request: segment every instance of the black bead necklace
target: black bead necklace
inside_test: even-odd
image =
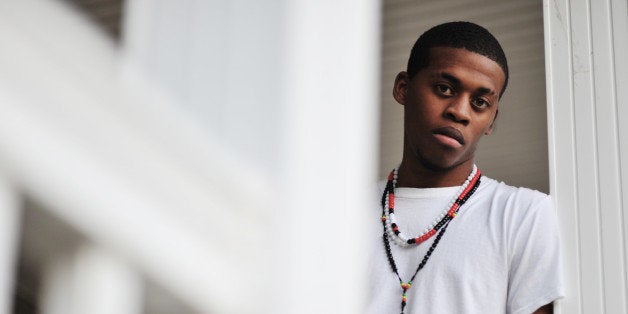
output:
[[[414,274],[408,282],[404,282],[399,274],[398,269],[394,260],[391,249],[386,228],[386,223],[383,218],[382,221],[384,229],[383,236],[383,240],[389,264],[399,281],[402,289],[401,314],[404,314],[405,307],[407,303],[407,295],[406,293],[410,288],[414,280],[418,273],[425,265],[434,251],[452,219],[455,217],[460,208],[474,193],[479,188],[481,173],[479,169],[478,169],[473,181],[471,189],[467,192],[462,194],[456,199],[457,207],[451,216],[446,216],[434,229],[438,232],[434,241],[419,264]],[[393,174],[392,172],[384,190],[381,201],[383,216],[385,216],[385,211],[387,195],[394,194],[395,185],[393,181]]]

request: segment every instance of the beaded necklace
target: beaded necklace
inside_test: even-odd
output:
[[[388,178],[389,183],[392,179],[392,191],[386,191],[385,203],[385,207],[382,219],[385,223],[386,231],[397,245],[405,247],[413,244],[417,245],[429,239],[436,234],[437,230],[445,224],[449,220],[454,218],[458,207],[462,204],[457,204],[457,199],[467,193],[471,187],[469,185],[477,173],[478,169],[474,164],[472,171],[464,182],[460,187],[457,194],[448,204],[441,214],[433,220],[433,221],[420,235],[413,238],[406,238],[400,230],[395,221],[394,206],[394,189],[396,186],[398,172],[398,168],[393,169]]]
[[[425,241],[435,234],[436,238],[419,264],[415,272],[408,282],[404,282],[399,274],[390,246],[389,237],[394,239],[398,238],[400,232],[394,222],[389,223],[390,227],[387,227],[387,222],[394,212],[394,194],[398,169],[396,167],[390,174],[381,200],[382,210],[382,221],[384,229],[383,236],[383,240],[388,260],[393,271],[396,275],[400,283],[402,289],[401,314],[404,314],[404,310],[407,303],[407,293],[419,271],[424,267],[446,230],[450,222],[456,215],[461,207],[471,196],[476,191],[480,184],[481,171],[474,165],[473,170],[470,175],[461,188],[462,192],[458,195],[450,206],[448,206],[447,214],[442,217],[436,224],[417,238],[408,239],[405,243],[417,245]],[[386,213],[388,208],[388,216]]]

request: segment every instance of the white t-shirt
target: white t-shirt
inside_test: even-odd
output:
[[[479,188],[460,209],[458,214],[452,221],[425,266],[416,277],[411,288],[407,292],[407,304],[404,313],[497,313],[530,314],[542,306],[562,297],[563,293],[559,244],[559,232],[555,213],[549,196],[539,192],[523,188],[516,188],[483,176]],[[416,237],[442,212],[458,191],[458,187],[421,189],[411,188],[397,188],[395,192],[395,219],[401,231],[408,237]],[[373,212],[373,248],[370,266],[370,286],[367,310],[369,314],[400,313],[402,288],[387,259],[382,238],[381,207],[378,203]],[[402,279],[405,283],[411,278],[436,236],[418,246],[401,247],[390,241],[392,253]],[[380,182],[379,195],[384,191],[385,182]]]

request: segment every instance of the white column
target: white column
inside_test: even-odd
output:
[[[277,246],[278,272],[282,290],[279,301],[275,303],[281,313],[362,313],[368,281],[366,269],[368,258],[369,219],[373,219],[377,197],[375,193],[377,123],[379,44],[379,1],[292,1],[287,7],[287,59],[282,98],[286,107],[285,135],[287,139],[284,149],[287,157],[284,190],[278,199],[280,207],[278,232],[284,240]]]
[[[11,313],[12,303],[14,295],[16,264],[19,248],[18,249],[20,225],[20,217],[21,213],[17,196],[15,192],[5,178],[0,176],[0,313]]]
[[[83,313],[104,314],[142,314],[143,298],[140,277],[126,264],[102,249],[88,245],[84,245],[75,252],[60,256],[52,260],[44,269],[41,310],[45,314],[79,314]]]
[[[628,115],[625,106],[628,101],[626,89],[628,71],[625,57],[628,53],[628,18],[626,1],[620,0],[583,1],[579,0],[545,0],[544,7],[546,60],[547,76],[550,171],[550,194],[554,197],[560,221],[564,255],[566,298],[560,305],[560,313],[627,313],[627,269],[628,187]]]

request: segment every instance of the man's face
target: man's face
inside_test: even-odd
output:
[[[486,57],[464,49],[445,47],[435,47],[430,50],[430,61],[428,66],[420,71],[410,80],[405,72],[398,74],[393,92],[395,99],[404,106],[404,158],[409,157],[409,162],[419,161],[423,167],[439,171],[451,169],[465,163],[472,163],[477,145],[482,136],[491,132],[497,114],[499,96],[506,76],[498,63]]]

